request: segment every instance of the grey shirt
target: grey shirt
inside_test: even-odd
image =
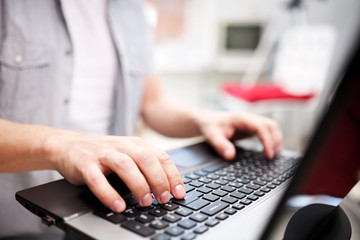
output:
[[[0,0],[0,118],[22,123],[45,125],[58,128],[66,129],[67,127],[73,64],[72,46],[66,23],[59,0]],[[133,135],[135,130],[135,124],[139,115],[144,85],[144,79],[152,70],[152,36],[146,22],[140,0],[108,0],[108,21],[120,64],[120,73],[115,86],[115,97],[113,105],[114,110],[109,133],[115,135]],[[49,171],[34,172],[15,174],[0,174],[0,207],[0,237],[42,232],[45,230],[40,225],[37,218],[31,214],[17,203],[13,197],[16,191],[59,178],[59,174]]]

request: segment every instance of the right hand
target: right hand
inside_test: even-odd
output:
[[[185,188],[181,177],[175,165],[168,154],[152,146],[139,137],[105,136],[88,136],[66,131],[64,134],[54,135],[46,142],[50,148],[50,157],[57,171],[61,173],[68,181],[76,185],[86,184],[99,200],[106,206],[115,212],[122,212],[126,207],[125,201],[106,179],[106,175],[115,172],[124,182],[130,190],[140,206],[149,206],[154,202],[150,193],[150,188],[156,199],[160,204],[168,202],[171,194],[176,198],[181,199],[185,197]]]

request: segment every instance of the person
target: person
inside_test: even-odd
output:
[[[20,0],[16,1],[0,0],[0,184],[1,188],[0,237],[33,236],[42,236],[47,233],[27,210],[22,208],[13,198],[16,191],[60,178],[57,172],[70,182],[77,185],[86,184],[101,202],[115,212],[122,212],[126,207],[124,200],[107,182],[106,176],[113,171],[125,182],[140,206],[149,206],[153,201],[151,192],[159,203],[167,203],[171,196],[182,199],[185,195],[184,185],[176,167],[168,155],[135,135],[136,121],[141,116],[147,125],[159,133],[173,137],[186,137],[203,136],[225,160],[234,159],[235,151],[231,139],[257,134],[264,147],[264,154],[271,159],[282,148],[282,136],[278,125],[270,119],[248,113],[230,112],[219,112],[190,108],[178,103],[166,94],[151,65],[152,47],[152,37],[142,10],[141,0],[50,0]]]

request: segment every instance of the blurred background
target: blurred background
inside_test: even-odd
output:
[[[305,147],[310,135],[312,124],[317,115],[317,107],[324,102],[320,94],[332,90],[347,51],[351,51],[351,42],[353,34],[355,34],[354,23],[359,22],[360,0],[307,0],[303,1],[271,0],[146,0],[145,14],[154,30],[155,50],[155,68],[169,94],[184,104],[196,107],[219,110],[249,111],[268,116],[278,121],[283,131],[285,148],[301,151]],[[156,134],[140,122],[139,134],[155,145],[166,150],[180,146],[194,139],[170,139]]]

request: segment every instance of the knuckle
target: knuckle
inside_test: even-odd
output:
[[[98,186],[101,181],[101,176],[93,174],[85,174],[84,178],[86,183],[90,188]]]
[[[156,180],[156,184],[161,187],[166,187],[166,189],[169,185],[169,183],[166,177],[165,176],[161,176]]]
[[[135,194],[142,195],[148,192],[149,192],[150,187],[149,186],[146,182],[147,181],[142,181],[136,180],[138,181],[134,181],[132,186],[132,190]]]
[[[172,182],[176,185],[180,183],[183,183],[182,179],[180,175],[177,171],[172,171],[168,173],[168,178],[171,179]]]
[[[132,136],[131,139],[135,144],[139,145],[143,145],[145,142],[146,141],[142,138],[137,136]]]
[[[142,161],[142,162],[148,166],[152,166],[153,162],[157,160],[155,156],[155,155],[152,154],[147,151],[143,150],[141,151]]]
[[[115,157],[114,157],[112,161],[113,161],[113,166],[117,169],[126,169],[124,170],[130,169],[133,165],[131,158],[125,155],[119,155]]]
[[[158,158],[160,162],[160,163],[167,164],[172,163],[172,160],[168,154],[164,152],[161,152],[158,157]]]

